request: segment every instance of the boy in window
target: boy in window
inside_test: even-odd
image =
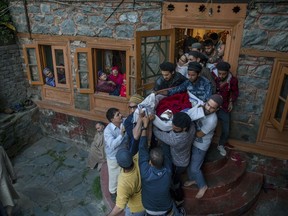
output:
[[[57,70],[58,82],[62,84],[66,84],[66,80],[65,71],[64,64],[60,63],[62,64],[58,65],[62,67],[58,69]]]
[[[44,67],[43,73],[45,76],[45,83],[50,86],[54,87],[56,86],[55,81],[54,75],[52,71],[47,67],[45,69]]]

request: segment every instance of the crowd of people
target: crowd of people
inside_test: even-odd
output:
[[[109,123],[104,130],[103,137],[103,147],[105,151],[108,169],[109,181],[109,192],[116,205],[108,215],[113,216],[125,211],[125,215],[185,215],[185,209],[180,205],[184,202],[183,187],[189,187],[195,184],[199,189],[195,199],[202,199],[208,187],[201,169],[207,152],[211,144],[218,122],[221,126],[221,132],[217,148],[223,157],[227,154],[225,147],[228,141],[230,124],[230,113],[239,94],[237,78],[230,72],[230,64],[222,59],[223,55],[222,44],[218,45],[221,52],[216,51],[213,41],[208,39],[202,43],[191,44],[191,50],[179,56],[179,60],[176,65],[170,62],[164,62],[160,64],[161,76],[156,80],[152,93],[145,98],[137,94],[130,97],[129,103],[130,115],[125,119],[119,109],[111,107],[107,111],[106,116]],[[186,172],[189,179],[183,183],[181,177]]]

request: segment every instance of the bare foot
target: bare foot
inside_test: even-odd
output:
[[[206,185],[200,189],[195,197],[195,198],[199,199],[203,197],[207,189],[208,189],[207,185]]]
[[[193,184],[197,184],[196,183],[195,181],[187,181],[184,183],[184,187],[189,187],[193,185]]]

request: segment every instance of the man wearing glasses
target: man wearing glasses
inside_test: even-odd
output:
[[[122,120],[123,116],[122,115],[117,108],[109,108],[106,113],[106,117],[109,122],[110,122],[106,127],[104,131],[105,152],[106,154],[109,179],[109,190],[111,197],[112,201],[116,201],[117,182],[118,176],[120,172],[120,167],[117,162],[116,158],[116,154],[118,150],[125,147],[123,142],[125,130],[122,124]]]
[[[129,110],[130,114],[129,115],[124,122],[124,124],[125,130],[129,139],[128,144],[128,150],[132,153],[133,157],[138,151],[139,139],[141,132],[141,124],[139,123],[134,124],[133,119],[133,115],[138,106],[144,99],[141,95],[137,94],[134,94],[134,95],[130,97],[128,105]],[[136,134],[133,134],[133,129],[135,126],[135,130]]]

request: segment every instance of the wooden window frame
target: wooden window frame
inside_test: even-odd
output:
[[[92,54],[92,48],[90,47],[88,48],[76,48],[74,60],[75,66],[76,82],[77,90],[81,93],[94,93],[94,78],[93,73]],[[79,64],[78,61],[78,54],[80,53],[85,53],[87,54],[87,58],[88,80],[89,87],[87,88],[81,88],[80,81],[80,75],[78,71]]]
[[[70,79],[68,67],[69,62],[68,64],[67,53],[67,46],[52,45],[51,47],[52,49],[52,53],[53,63],[54,69],[53,67],[55,80],[56,86],[56,87],[65,88],[70,88]],[[58,66],[56,64],[55,50],[63,50],[64,62],[63,61],[65,72],[66,84],[60,83],[59,83],[58,79],[57,70]]]
[[[149,83],[143,84],[142,80],[142,76],[141,74],[142,70],[141,66],[143,62],[141,49],[142,47],[142,38],[148,37],[165,36],[169,36],[170,38],[169,50],[168,57],[168,61],[173,62],[174,62],[175,40],[175,29],[163,29],[163,30],[143,31],[136,32],[136,81],[136,85],[137,93],[144,95],[147,90],[151,90],[154,87],[155,83]]]
[[[40,65],[39,49],[37,44],[28,44],[23,46],[23,53],[26,69],[27,74],[29,82],[32,85],[42,85],[44,84],[44,80],[42,72],[41,63]],[[35,49],[36,59],[38,72],[39,74],[39,81],[33,81],[31,75],[29,60],[27,52],[27,49]]]
[[[272,104],[272,108],[270,117],[270,121],[275,128],[280,132],[282,132],[284,128],[287,124],[286,120],[288,111],[288,97],[279,99],[282,87],[283,80],[285,75],[287,75],[288,77],[288,61],[284,62],[276,60],[275,63],[275,69],[274,67],[273,73],[277,74],[277,79],[275,84],[275,88],[273,92],[275,92],[273,99]],[[285,104],[283,110],[282,116],[279,122],[275,117],[279,100],[282,100]]]

